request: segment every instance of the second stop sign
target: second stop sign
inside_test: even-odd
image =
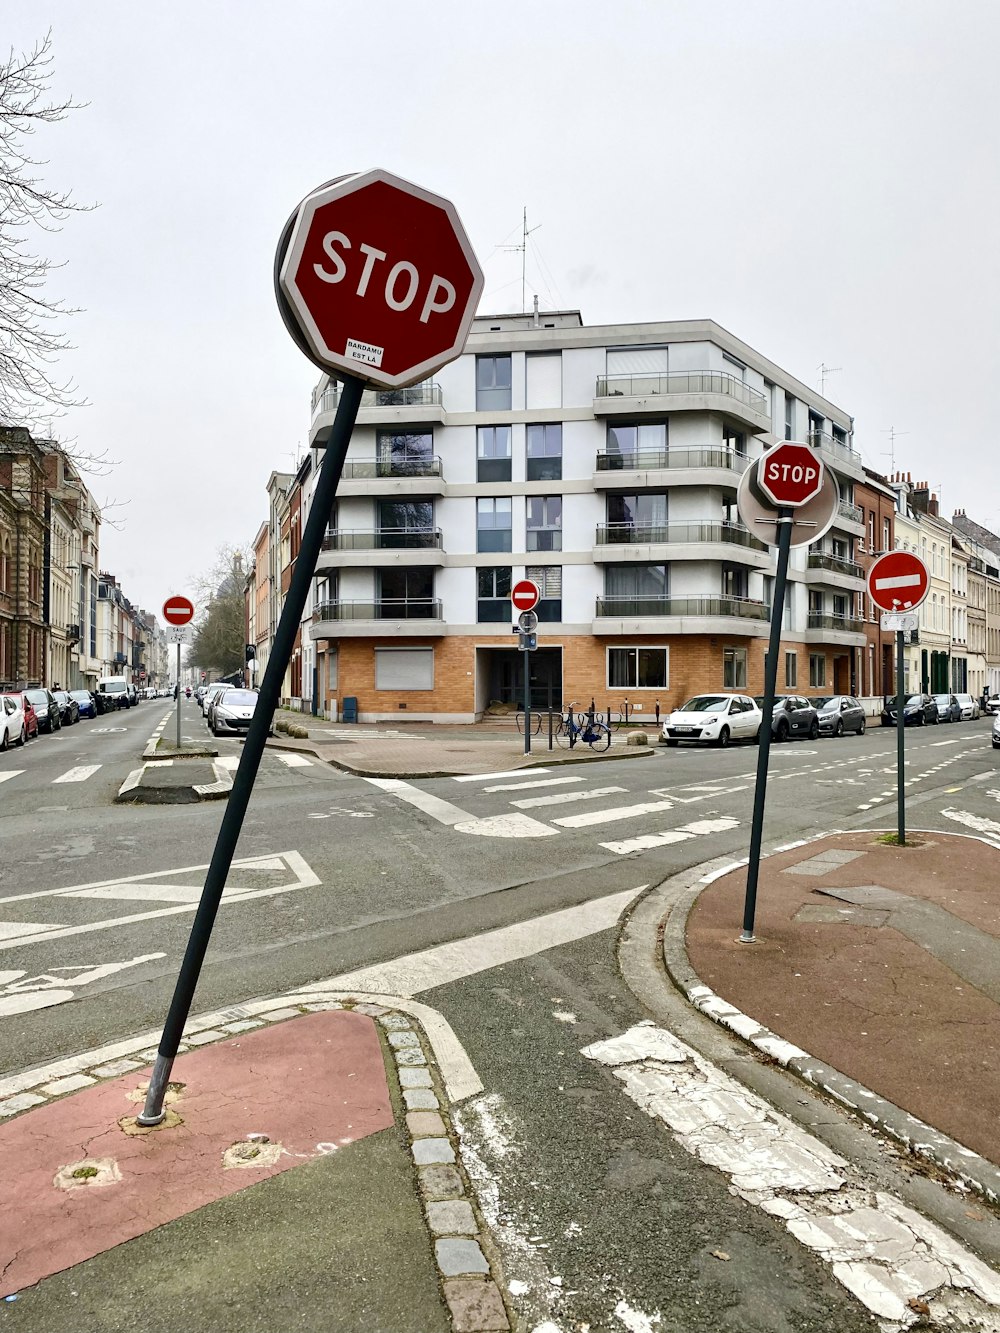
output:
[[[278,274],[280,289],[315,361],[329,370],[350,374],[384,387],[401,387],[425,378],[461,352],[484,284],[483,275],[454,206],[447,200],[386,172],[374,170],[332,181],[307,197],[297,211]]]

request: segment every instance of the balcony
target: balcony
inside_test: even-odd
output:
[[[853,467],[860,477],[862,473],[862,459],[860,453],[845,442],[822,430],[814,430],[807,433],[807,443],[813,448],[820,450],[826,461],[839,470],[843,470],[845,466]]]
[[[720,446],[716,448],[669,448],[662,450],[639,450],[629,453],[603,451],[596,455],[593,483],[596,489],[653,488],[665,485],[721,485],[735,489],[750,460],[747,456]]]
[[[116,652],[114,656],[114,664],[117,666],[124,666],[127,661],[126,654],[122,652]]]
[[[79,624],[69,624],[66,628],[66,637],[68,642],[72,644],[78,642],[81,636]]]
[[[380,599],[373,600],[340,600],[320,603],[315,607],[310,635],[313,640],[348,637],[417,637],[438,636],[444,633],[441,601],[437,599]]]
[[[771,608],[765,603],[744,598],[724,596],[641,596],[631,597],[605,596],[597,598],[595,618],[592,629],[595,634],[643,633],[653,629],[661,632],[690,633],[732,632],[759,637],[766,635]]]
[[[722,371],[702,370],[686,372],[654,373],[598,377],[595,390],[594,413],[599,416],[661,416],[672,411],[715,411],[741,423],[757,433],[770,430],[771,420],[766,396],[733,375]]]
[[[417,455],[394,455],[386,458],[349,458],[345,460],[341,481],[338,487],[338,495],[367,495],[416,497],[444,494],[444,485],[441,460],[439,456]]]
[[[371,565],[438,565],[444,562],[441,530],[436,528],[394,528],[365,531],[336,530],[328,534],[323,543],[317,564],[318,570],[343,567]]]
[[[863,633],[863,621],[856,618],[830,614],[809,610],[808,615],[808,630],[828,630],[849,633]]]
[[[735,560],[760,568],[770,565],[769,546],[738,523],[705,521],[701,522],[670,522],[663,524],[635,524],[619,523],[598,525],[595,537],[594,562],[603,564],[642,560]]]
[[[385,390],[367,390],[363,393],[358,415],[358,424],[409,424],[444,423],[444,413],[441,386],[432,381],[426,381],[406,388]],[[340,400],[340,389],[338,384],[330,384],[320,392],[313,392],[310,445],[325,446]]]
[[[864,510],[860,507],[847,500],[840,500],[838,507],[838,513],[839,517],[863,527],[864,523]]]
[[[836,582],[841,579],[860,581],[865,578],[865,571],[860,565],[853,561],[826,552],[816,551],[808,552],[807,567],[809,571],[821,571],[835,576],[832,581]],[[814,579],[810,582],[826,582],[822,579]]]

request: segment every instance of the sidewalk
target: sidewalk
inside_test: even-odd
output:
[[[857,1109],[867,1120],[983,1194],[1000,1198],[1000,957],[1000,925],[994,889],[1000,875],[1000,850],[976,837],[914,831],[904,849],[882,843],[877,832],[832,834],[765,858],[760,865],[754,944],[739,943],[746,881],[745,865],[696,884],[668,916],[663,955],[672,978],[696,1006],[790,1069]]]

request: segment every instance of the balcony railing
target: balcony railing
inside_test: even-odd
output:
[[[839,500],[838,513],[843,517],[849,520],[860,524],[864,524],[864,510],[860,507],[847,500]]]
[[[666,543],[717,542],[730,543],[765,552],[769,547],[742,525],[728,522],[671,522],[663,524],[645,524],[611,523],[598,525],[596,533],[596,544],[603,545]]]
[[[73,624],[68,624],[66,628],[66,637],[71,643],[79,641],[80,637],[80,626],[77,622]]]
[[[442,545],[442,530],[435,528],[384,528],[372,531],[335,530],[327,535],[322,544],[322,550],[373,550],[440,549]]]
[[[859,619],[809,610],[808,615],[808,629],[825,629],[843,632],[862,632],[864,623]]]
[[[125,652],[116,652],[114,656],[114,665],[125,665],[127,660]]]
[[[314,610],[314,621],[392,620],[411,619],[440,620],[442,616],[442,605],[439,599],[380,599],[376,601],[343,600],[319,603]]]
[[[864,570],[860,565],[850,560],[824,552],[808,552],[808,569],[820,569],[839,574],[860,579],[864,577]]]
[[[807,442],[811,447],[825,449],[836,455],[859,464],[861,460],[861,454],[845,442],[838,439],[829,433],[820,430],[818,431],[810,431],[807,436]]]
[[[765,603],[737,597],[711,596],[672,597],[667,596],[603,596],[596,600],[596,616],[604,617],[722,616],[764,621],[769,618],[771,608]]]
[[[345,480],[361,480],[385,478],[426,477],[440,477],[442,474],[441,457],[421,455],[403,456],[396,455],[388,458],[346,459],[342,475]]]
[[[440,385],[432,381],[426,381],[405,388],[386,390],[367,390],[362,394],[361,408],[381,407],[442,406],[442,394]],[[338,385],[331,384],[320,392],[314,391],[312,401],[313,416],[325,412],[335,411],[339,404],[340,390]]]
[[[596,457],[596,468],[597,472],[681,468],[725,468],[741,472],[747,467],[749,460],[747,456],[725,448],[670,448],[663,450],[639,450],[627,453],[615,452],[599,452]]]
[[[705,370],[701,371],[604,376],[598,376],[595,393],[598,398],[622,396],[633,397],[647,397],[652,395],[695,394],[721,394],[732,398],[764,416],[769,415],[766,398],[763,393],[750,387],[734,375],[721,371]]]

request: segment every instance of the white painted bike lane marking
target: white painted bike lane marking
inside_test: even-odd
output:
[[[53,780],[53,785],[60,783],[74,783],[86,781],[103,766],[97,763],[96,765],[84,765],[75,767]]]

